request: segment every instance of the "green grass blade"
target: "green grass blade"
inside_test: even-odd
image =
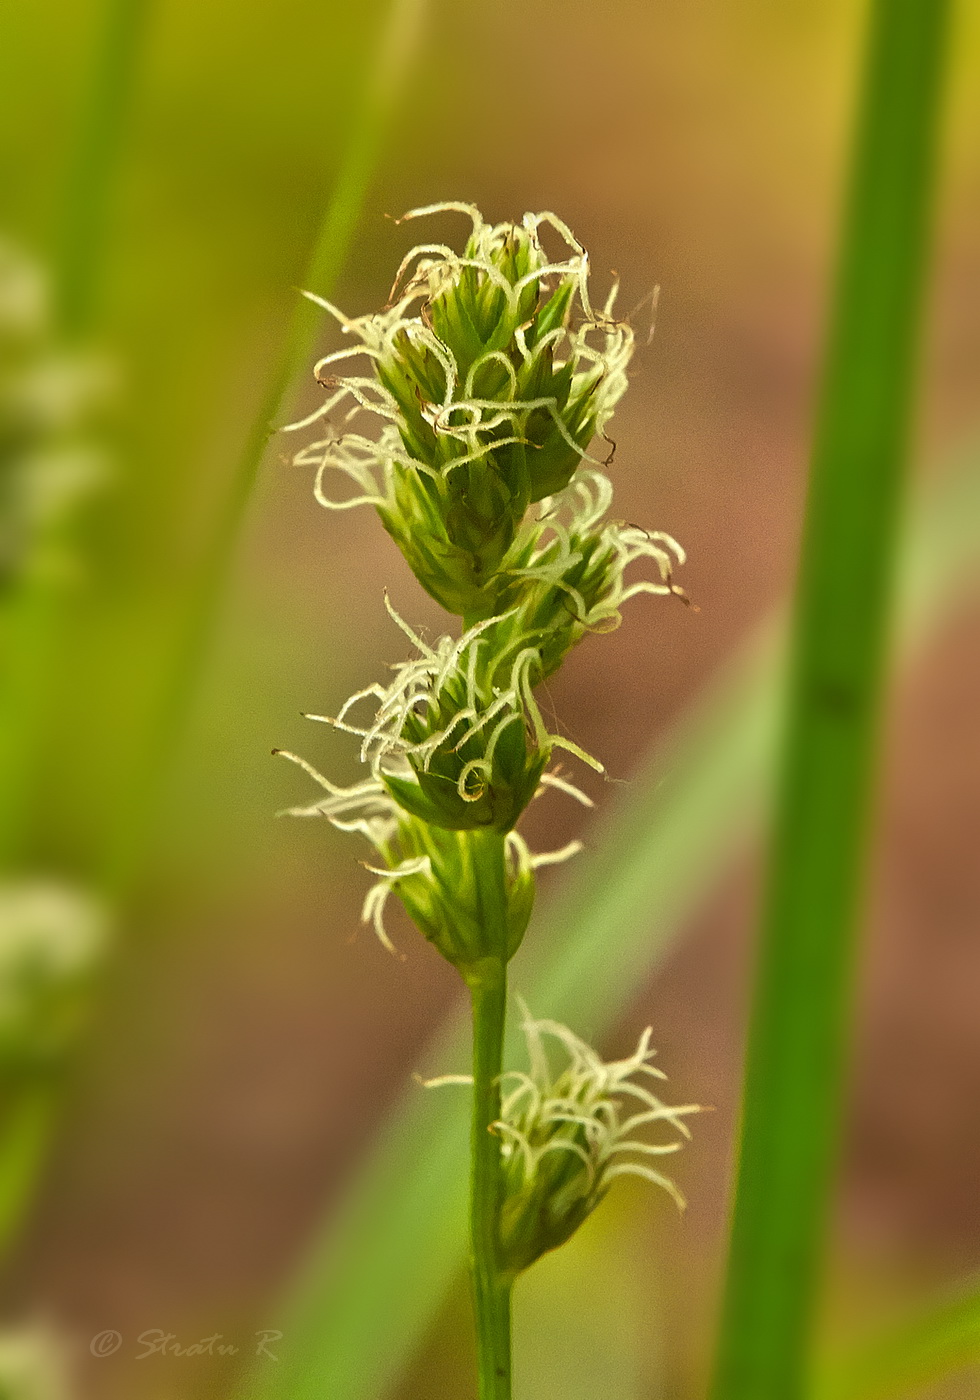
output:
[[[75,340],[91,333],[96,316],[107,252],[107,227],[135,83],[137,63],[150,0],[109,0],[102,39],[97,51],[92,78],[90,101],[79,122],[78,137],[69,171],[56,257],[55,302],[58,321],[63,334]]]
[[[192,589],[171,672],[149,735],[145,760],[137,767],[141,792],[157,793],[172,749],[172,741],[198,673],[211,626],[263,456],[299,376],[310,369],[317,335],[324,324],[324,312],[298,293],[287,333],[235,474],[221,506]],[[361,88],[358,107],[305,275],[303,288],[329,298],[344,265],[378,161],[382,142],[418,46],[428,0],[392,0]],[[109,853],[107,875],[110,885],[126,884],[145,838],[144,821],[131,819],[139,803],[137,798],[116,834],[116,848]],[[140,807],[145,820],[150,818],[146,801]]]
[[[110,0],[95,58],[91,85],[67,177],[53,282],[53,338],[78,342],[93,330],[106,251],[106,233],[132,94],[148,0]],[[29,559],[5,621],[0,671],[0,865],[16,867],[22,856],[23,818],[30,801],[34,760],[42,746],[50,668],[55,657],[63,618],[64,591],[47,567],[36,568]],[[0,1259],[6,1255],[22,1224],[43,1167],[59,1097],[57,1084],[28,1080],[9,1087],[0,1117]],[[45,529],[35,547],[42,554],[69,537],[74,521],[70,512]]]
[[[901,501],[931,207],[948,6],[941,0],[874,0],[863,97],[812,467],[790,662],[787,722],[747,1063],[739,1168],[713,1394],[716,1400],[796,1400],[804,1393],[812,1316],[839,1115],[848,994],[891,603],[892,555]]]
[[[772,765],[779,689],[779,626],[774,618],[667,738],[595,832],[586,853],[570,867],[561,893],[535,924],[514,965],[514,983],[537,1014],[558,1016],[594,1038],[604,1033],[757,828]],[[281,1324],[288,1340],[278,1364],[250,1376],[246,1394],[266,1400],[379,1400],[417,1348],[464,1260],[468,1101],[450,1090],[426,1092],[412,1084],[389,1119],[294,1289]],[[963,455],[915,517],[902,560],[900,621],[903,646],[912,646],[959,593],[965,578],[980,575],[980,448]],[[466,1068],[468,1049],[467,1023],[457,1018],[440,1034],[424,1069],[434,1073]],[[521,1060],[515,1040],[509,1045],[510,1064]]]
[[[80,122],[80,135],[68,182],[60,260],[56,269],[58,331],[77,340],[92,329],[105,250],[107,216],[119,162],[125,110],[133,91],[133,71],[149,0],[111,0],[96,62],[89,109]],[[42,582],[25,589],[6,635],[10,644],[0,718],[0,863],[15,866],[30,852],[23,819],[32,788],[33,761],[42,748],[47,712],[40,699],[50,693],[49,673],[63,622],[63,595]],[[146,742],[157,777],[165,770],[180,706],[191,687],[207,629],[270,428],[293,379],[310,356],[321,314],[299,295],[290,337],[214,536],[186,623],[174,673],[161,699]],[[392,0],[362,91],[362,99],[310,263],[307,286],[328,291],[342,267],[374,169],[385,127],[414,47],[426,0]],[[21,1223],[45,1155],[56,1112],[56,1090],[19,1097],[0,1123],[0,1254]],[[139,789],[120,818],[119,832],[106,855],[104,875],[118,889],[133,872],[145,834],[148,812],[146,770],[133,774]],[[70,534],[72,520],[61,527]]]
[[[25,1211],[34,1194],[50,1140],[51,1129],[59,1099],[58,1086],[47,1082],[29,1080],[7,1091],[0,1129],[0,1259],[4,1258],[23,1224]]]
[[[879,1335],[821,1371],[814,1393],[814,1400],[897,1400],[917,1394],[922,1388],[966,1367],[980,1366],[980,1287],[975,1280],[970,1290],[948,1297]]]
[[[329,298],[343,268],[377,164],[382,140],[416,50],[427,0],[392,0],[362,91],[358,108],[308,267],[302,288]],[[212,613],[212,594],[224,575],[263,454],[291,389],[301,374],[309,371],[316,339],[324,323],[324,312],[303,296],[297,296],[284,346],[248,440],[234,484],[226,502],[197,591],[199,621]]]
[[[53,338],[60,341],[81,342],[93,331],[106,256],[109,218],[135,86],[135,77],[149,0],[110,0],[94,57],[92,77],[67,172],[53,274]],[[28,568],[10,608],[10,616],[4,632],[3,683],[0,698],[0,866],[16,865],[25,858],[26,822],[36,764],[44,742],[51,669],[57,658],[59,630],[64,620],[65,588],[51,567]],[[37,547],[39,553],[69,549],[77,514],[69,510],[46,527]]]

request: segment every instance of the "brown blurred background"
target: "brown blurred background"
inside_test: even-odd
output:
[[[357,922],[365,881],[355,844],[322,824],[274,820],[275,811],[307,795],[304,777],[268,755],[283,744],[340,778],[354,773],[352,745],[298,715],[331,710],[405,650],[382,608],[382,584],[414,624],[440,623],[370,511],[332,516],[315,506],[307,473],[288,464],[289,441],[268,452],[192,716],[172,765],[148,863],[79,1062],[40,1203],[3,1290],[8,1317],[54,1319],[79,1339],[78,1382],[91,1400],[165,1400],[225,1394],[235,1379],[233,1362],[89,1357],[86,1339],[109,1326],[129,1337],[154,1326],[187,1339],[266,1326],[281,1287],[457,993],[454,975],[402,920],[395,926],[408,960],[395,962]],[[411,235],[382,217],[437,198],[472,198],[494,219],[550,207],[563,215],[591,251],[598,286],[616,268],[627,308],[660,284],[655,340],[637,355],[631,391],[615,418],[617,510],[628,519],[672,532],[690,552],[683,582],[701,611],[638,598],[619,633],[584,643],[548,690],[565,729],[623,779],[792,579],[813,395],[863,7],[852,0],[501,1],[437,0],[336,300],[354,314],[380,305]],[[119,490],[140,493],[143,524],[127,548],[155,551],[180,585],[259,403],[274,334],[287,313],[348,116],[347,95],[380,4],[354,17],[336,3],[160,0],[153,8],[113,239],[105,338],[126,368],[125,446],[135,466]],[[980,1265],[980,658],[977,601],[965,599],[900,680],[891,710],[831,1294],[830,1331]],[[627,1371],[622,1393],[683,1399],[701,1393],[721,1247],[756,882],[754,860],[713,890],[661,976],[637,990],[610,1049],[623,1049],[649,1021],[675,1095],[715,1104],[677,1168],[691,1207],[679,1221],[664,1200],[630,1188],[518,1297],[521,1400],[579,1396],[582,1346],[610,1345]],[[966,3],[959,14],[918,458],[926,475],[980,428],[980,25]],[[43,19],[28,0],[11,0],[3,24],[5,223],[42,245],[99,6],[65,0]],[[399,1396],[470,1396],[465,1347],[435,1339]],[[542,839],[588,838],[588,823],[558,803],[534,816]],[[100,784],[100,753],[72,754],[99,810],[117,799]],[[83,805],[72,818],[54,817],[53,850],[72,849],[85,822]],[[637,1289],[663,1313],[659,1338],[642,1325]],[[977,1379],[934,1392],[966,1397]],[[117,684],[105,705],[131,704]]]

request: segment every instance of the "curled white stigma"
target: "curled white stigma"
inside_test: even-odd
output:
[[[421,403],[422,415],[439,437],[458,445],[440,469],[448,472],[467,462],[482,460],[502,445],[525,442],[528,419],[536,411],[548,412],[564,441],[578,453],[582,449],[567,430],[556,397],[519,398],[513,363],[497,349],[486,352],[470,367],[464,381],[452,352],[423,319],[424,306],[450,289],[465,268],[474,268],[500,289],[512,314],[518,313],[521,293],[532,282],[549,288],[572,279],[581,309],[579,324],[555,327],[529,348],[522,328],[515,333],[516,351],[527,369],[550,348],[555,372],[572,363],[571,403],[587,392],[592,396],[596,432],[600,437],[627,385],[627,368],[634,350],[634,333],[628,323],[613,319],[615,285],[602,311],[595,311],[589,295],[589,256],[567,226],[551,212],[525,215],[518,230],[529,246],[531,270],[514,284],[504,276],[495,260],[515,233],[515,224],[488,225],[475,206],[451,202],[409,211],[406,220],[440,212],[463,211],[472,219],[473,232],[466,256],[441,243],[420,244],[407,254],[397,272],[388,307],[380,312],[350,319],[332,303],[310,293],[304,294],[334,317],[344,333],[361,342],[331,353],[315,365],[315,376],[331,390],[318,409],[284,429],[296,432],[339,412],[345,425],[365,411],[383,423],[377,440],[355,433],[333,434],[306,447],[293,460],[316,468],[316,499],[329,509],[347,509],[359,504],[394,505],[395,470],[408,467],[435,476],[438,471],[404,451],[397,427],[402,414],[392,394],[371,375],[336,373],[338,367],[361,356],[373,362],[395,356],[397,338],[405,335],[416,348],[430,352],[442,369],[446,386],[440,403]],[[510,389],[494,400],[477,397],[473,389],[481,367],[506,362]],[[352,496],[335,500],[324,488],[326,473],[337,470],[358,488]],[[551,260],[541,243],[540,229],[553,228],[566,246],[567,256]],[[485,437],[509,426],[505,436]]]
[[[502,1139],[502,1157],[518,1174],[518,1189],[532,1180],[545,1153],[563,1150],[581,1158],[585,1168],[589,1198],[595,1205],[615,1176],[637,1175],[665,1189],[682,1209],[685,1202],[674,1182],[643,1159],[675,1153],[691,1135],[683,1118],[700,1111],[700,1105],[667,1106],[636,1078],[642,1076],[663,1079],[664,1075],[649,1063],[655,1052],[650,1049],[651,1028],[643,1031],[632,1057],[606,1063],[592,1048],[561,1023],[547,1019],[534,1020],[523,1005],[522,1025],[528,1048],[530,1072],[508,1072],[503,1078],[513,1086],[503,1096],[501,1119],[495,1126]],[[653,1124],[673,1129],[678,1136],[653,1144],[636,1135],[639,1130]],[[555,1077],[545,1043],[549,1039],[560,1047],[568,1063]]]

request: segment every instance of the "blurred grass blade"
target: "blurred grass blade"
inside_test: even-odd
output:
[[[748,1050],[739,1162],[727,1275],[712,1395],[717,1400],[799,1400],[805,1388],[812,1315],[839,1115],[849,985],[891,603],[893,545],[901,502],[932,199],[948,7],[944,0],[874,0],[850,195],[845,213],[839,274],[815,442],[790,657],[787,720]]]
[[[92,332],[96,321],[102,272],[106,262],[109,217],[135,85],[135,75],[150,0],[109,0],[96,50],[86,104],[78,120],[78,136],[69,160],[53,273],[51,349],[53,355],[64,342],[72,342],[71,355]],[[70,560],[78,511],[70,509],[57,512],[38,530],[32,551],[41,561],[36,568],[29,559],[9,604],[9,616],[3,631],[2,690],[0,697],[0,866],[15,865],[29,856],[28,816],[37,764],[44,746],[53,690],[50,673],[57,659],[69,568],[52,566],[45,560],[62,554]],[[70,361],[66,356],[58,367],[63,381],[68,382]]]
[[[26,1207],[34,1193],[50,1140],[50,1133],[60,1096],[58,1084],[33,1080],[28,1080],[8,1091],[0,1123],[0,1258],[4,1257],[24,1222]]]
[[[351,132],[310,260],[302,288],[328,298],[343,268],[377,164],[383,138],[418,45],[427,0],[392,0],[369,71],[365,77]],[[325,321],[323,311],[298,294],[284,346],[248,440],[233,487],[228,496],[198,591],[201,601],[198,614],[201,623],[211,614],[214,589],[223,577],[265,449],[290,390],[300,375],[310,370],[316,338]]]
[[[831,1363],[820,1373],[813,1400],[899,1400],[919,1394],[924,1387],[967,1367],[980,1366],[980,1283],[974,1281],[971,1289],[937,1303],[931,1308],[889,1329],[838,1361]]]
[[[557,1016],[596,1039],[607,1030],[758,826],[772,763],[780,674],[778,626],[774,618],[667,738],[590,839],[589,848],[569,870],[561,895],[545,910],[515,962],[515,985],[538,1014]],[[463,1260],[465,1235],[467,1096],[424,1092],[413,1084],[391,1115],[299,1280],[281,1325],[290,1342],[277,1365],[251,1375],[245,1393],[263,1400],[380,1400],[421,1342]],[[980,454],[980,447],[963,456],[915,514],[901,569],[901,639],[906,648],[918,640],[958,594],[965,578],[980,575]],[[460,1018],[440,1033],[423,1069],[435,1073],[465,1067],[468,1047],[466,1024]],[[514,1041],[509,1048],[511,1064],[522,1053]]]
[[[172,750],[172,741],[197,676],[210,629],[262,459],[298,378],[311,367],[316,339],[325,319],[323,311],[297,292],[287,333],[235,474],[221,506],[194,585],[173,664],[148,741],[144,762],[138,765],[142,792],[157,793]],[[382,141],[417,50],[428,0],[391,0],[360,93],[349,136],[306,272],[302,288],[329,298],[343,268],[379,158]],[[130,811],[118,830],[116,848],[109,854],[107,875],[111,885],[125,884],[141,849],[148,804],[143,802],[144,821],[132,821]]]
[[[71,339],[83,338],[93,329],[107,254],[107,227],[133,92],[140,48],[150,0],[109,0],[92,74],[90,101],[79,123],[78,136],[69,171],[56,257],[55,310],[62,334]]]
[[[82,340],[92,331],[96,316],[111,201],[119,167],[148,0],[110,0],[96,54],[87,105],[79,120],[79,133],[69,166],[55,260],[49,344],[41,348],[57,366],[63,386],[80,373],[67,357],[59,358],[59,343]],[[46,520],[38,530],[14,583],[3,623],[3,653],[0,657],[0,866],[17,865],[24,855],[25,830],[35,762],[42,748],[51,695],[50,668],[56,656],[63,618],[64,584],[52,560],[71,535],[77,512],[69,506]],[[29,1074],[25,1083],[8,1085],[0,1118],[0,1257],[4,1257],[23,1222],[43,1165],[60,1094],[57,1083],[32,1080]],[[37,456],[50,462],[57,448],[43,439]]]

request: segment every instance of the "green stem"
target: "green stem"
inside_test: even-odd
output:
[[[857,144],[813,461],[792,646],[786,734],[747,1063],[739,1169],[713,1400],[797,1400],[804,1394],[825,1218],[839,1122],[854,941],[891,605],[894,541],[901,502],[929,220],[947,9],[946,0],[875,0]]]
[[[511,1393],[510,1319],[511,1279],[501,1274],[498,1262],[499,1217],[501,1196],[500,1141],[491,1126],[500,1119],[501,1105],[500,1081],[506,1008],[507,974],[504,959],[486,959],[470,982],[473,1026],[473,1088],[471,1138],[471,1270],[476,1333],[480,1400],[509,1400]]]

